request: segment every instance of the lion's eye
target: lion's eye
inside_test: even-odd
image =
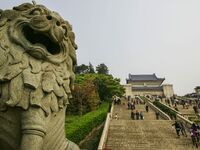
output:
[[[36,9],[32,11],[29,13],[32,15],[41,15],[42,13],[43,12],[39,9]]]

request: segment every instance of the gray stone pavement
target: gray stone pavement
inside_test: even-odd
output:
[[[114,109],[113,113],[114,112],[113,114],[117,113],[119,114],[119,118],[125,120],[130,120],[131,118],[131,110],[126,108],[128,107],[125,105],[115,105]],[[144,120],[156,120],[155,112],[149,108],[149,112],[147,113],[145,109],[145,105],[138,104],[140,105],[135,105],[136,109],[135,107],[135,112],[137,109],[140,113],[142,110],[142,112],[144,116]]]
[[[187,108],[183,108],[183,106],[181,105],[177,105],[177,107],[180,113],[185,114],[195,114],[194,110],[193,109],[194,103],[193,105],[189,105],[189,107]],[[171,104],[171,107],[174,108],[174,105]],[[163,103],[167,105],[166,103],[162,102]]]
[[[125,105],[115,105],[114,108],[114,114],[115,112],[119,113],[119,120],[112,119],[110,123],[108,134],[108,138],[106,144],[106,148],[110,149],[111,150],[190,150],[197,149],[192,147],[192,144],[189,133],[188,137],[182,136],[179,139],[176,135],[175,130],[172,126],[173,121],[165,120],[156,120],[155,115],[155,113],[151,110],[147,113],[145,112],[145,105],[136,105],[136,109],[144,111],[144,120],[131,120],[130,115],[131,111],[127,109]]]
[[[193,111],[193,107],[194,105],[189,106],[187,110],[185,107],[184,109],[182,105],[177,105],[179,111],[183,114],[195,114],[194,109]]]

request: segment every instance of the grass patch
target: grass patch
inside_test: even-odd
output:
[[[104,127],[103,126],[101,127],[97,130],[96,130],[92,133],[93,134],[89,136],[88,139],[85,140],[84,143],[83,142],[80,146],[79,145],[80,149],[87,150],[97,150],[98,148],[99,143],[102,133]]]
[[[92,130],[94,128],[101,124],[104,120],[105,121],[109,107],[109,103],[108,103],[104,102],[106,103],[102,103],[98,109],[94,111],[88,113],[82,116],[66,116],[66,123],[65,127],[66,133],[66,137],[70,140],[78,144],[79,144],[79,142],[85,138],[85,136],[89,134]]]

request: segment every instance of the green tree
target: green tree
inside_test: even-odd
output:
[[[95,73],[95,71],[93,66],[89,61],[88,71],[89,69],[88,73]]]
[[[76,74],[82,74],[90,72],[89,71],[89,67],[87,65],[83,64],[82,65],[76,66],[75,71]]]
[[[70,101],[70,104],[67,110],[67,113],[76,114],[82,115],[86,113],[97,109],[100,103],[100,100],[96,85],[94,83],[94,77],[89,74],[80,74],[76,76],[76,78],[74,86],[74,90],[72,92],[73,97]]]
[[[112,98],[113,95],[116,95],[120,97],[123,96],[123,95],[125,91],[123,87],[120,83],[120,79],[116,78],[112,78],[114,77],[111,75],[109,75],[99,74],[96,79],[99,96],[101,100],[106,100]]]
[[[124,88],[123,87],[120,83],[120,79],[116,78],[115,79],[112,75],[98,74],[80,74],[82,75],[77,75],[75,82],[80,84],[84,82],[84,81],[88,79],[92,80],[97,89],[99,96],[101,100],[106,100],[110,98],[114,95],[121,96],[123,96],[124,92]]]
[[[96,68],[96,70],[98,74],[108,74],[109,72],[108,67],[103,63],[99,64]]]
[[[105,70],[104,73],[102,73],[96,74],[98,73],[91,73],[86,69],[84,69],[84,65],[82,65],[83,69],[80,69],[79,74],[76,74],[76,77],[74,85],[74,90],[72,93],[73,97],[70,101],[70,104],[67,110],[68,113],[77,114],[84,114],[90,111],[94,110],[99,106],[100,102],[101,101],[105,101],[111,99],[113,95],[116,95],[120,97],[123,96],[124,92],[125,91],[123,87],[120,83],[120,79],[116,78],[115,78],[111,75],[105,74]],[[106,71],[108,73],[108,69],[105,69]]]

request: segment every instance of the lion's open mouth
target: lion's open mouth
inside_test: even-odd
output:
[[[27,25],[28,26],[24,26],[22,31],[25,37],[31,44],[36,45],[40,45],[41,47],[45,47],[46,50],[50,53],[54,55],[59,54],[61,50],[60,51],[60,47],[59,44],[56,43],[49,38],[48,35],[43,34],[45,33],[42,33],[35,31]]]

